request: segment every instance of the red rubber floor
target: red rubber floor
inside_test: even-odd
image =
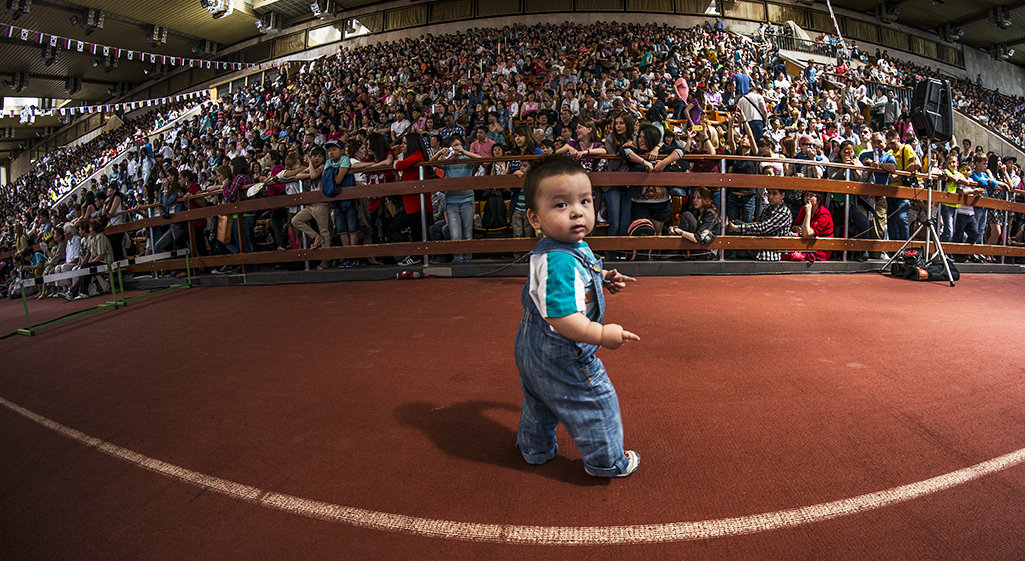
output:
[[[256,287],[194,288],[156,296],[126,310],[97,313],[31,337],[0,340],[0,476],[0,556],[4,559],[776,559],[1025,559],[1025,359],[1021,343],[1023,275],[966,275],[955,288],[868,275],[799,275],[789,276],[644,278],[609,300],[607,319],[640,334],[642,341],[600,354],[620,395],[627,446],[641,453],[641,467],[631,478],[609,481],[587,477],[574,447],[560,427],[560,456],[543,466],[526,466],[513,446],[521,396],[512,353],[522,279],[444,279]],[[784,527],[773,529],[757,515],[825,504],[850,504],[850,513],[830,519],[815,518],[818,507],[790,516]],[[1000,468],[907,498],[899,494],[996,458],[1008,458]],[[553,534],[581,537],[578,545],[503,543]],[[674,523],[694,523],[716,537],[680,536]],[[647,542],[606,545],[587,528],[617,526],[603,537]],[[196,485],[167,476],[184,470],[218,479]],[[248,499],[217,490],[221,480],[247,485]],[[295,506],[271,504],[279,493],[297,498]],[[449,537],[425,536],[435,527],[453,532]],[[111,447],[145,456],[114,457]],[[105,442],[100,448],[81,443],[90,436]],[[15,407],[39,416],[34,423]]]

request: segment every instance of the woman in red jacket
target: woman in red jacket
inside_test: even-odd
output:
[[[422,241],[421,212],[426,210],[429,219],[433,210],[429,196],[424,197],[425,209],[421,209],[421,199],[419,194],[403,194],[402,199],[402,206],[399,211],[388,224],[386,235],[389,241],[394,242],[407,241],[401,232],[408,227],[414,239]],[[423,138],[419,133],[412,132],[402,136],[401,149],[403,159],[395,161],[393,165],[395,169],[402,172],[401,181],[414,181],[421,179],[421,167],[415,165],[426,160],[427,149],[424,143]],[[410,256],[399,263],[406,266],[415,263]]]

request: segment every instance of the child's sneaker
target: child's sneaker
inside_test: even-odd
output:
[[[640,458],[639,454],[632,450],[628,450],[623,453],[628,459],[628,464],[625,471],[615,476],[616,477],[625,477],[629,476],[636,471],[639,466]],[[598,477],[601,477],[602,475],[591,472],[585,464],[585,471],[590,475]]]

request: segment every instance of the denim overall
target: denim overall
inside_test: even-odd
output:
[[[515,354],[524,396],[516,446],[529,464],[542,464],[557,455],[556,427],[561,421],[573,439],[588,470],[593,474],[614,477],[626,470],[628,462],[623,449],[623,432],[617,395],[600,360],[595,356],[598,346],[574,341],[554,331],[541,314],[529,295],[529,280],[521,295],[524,311],[515,342]],[[530,255],[559,251],[569,253],[583,263],[591,272],[598,300],[599,324],[603,318],[605,304],[601,262],[588,257],[576,247],[544,237],[538,242]]]

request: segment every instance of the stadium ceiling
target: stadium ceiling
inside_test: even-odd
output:
[[[832,0],[832,6],[870,14],[879,21],[878,15],[896,7],[899,11],[895,22],[937,33],[936,42],[943,42],[947,31],[963,30],[963,34],[957,42],[993,53],[1002,48],[1015,53],[1005,60],[1020,66],[1025,66],[1025,1],[1019,0],[1005,1],[992,0]],[[817,4],[825,4],[821,0]]]

